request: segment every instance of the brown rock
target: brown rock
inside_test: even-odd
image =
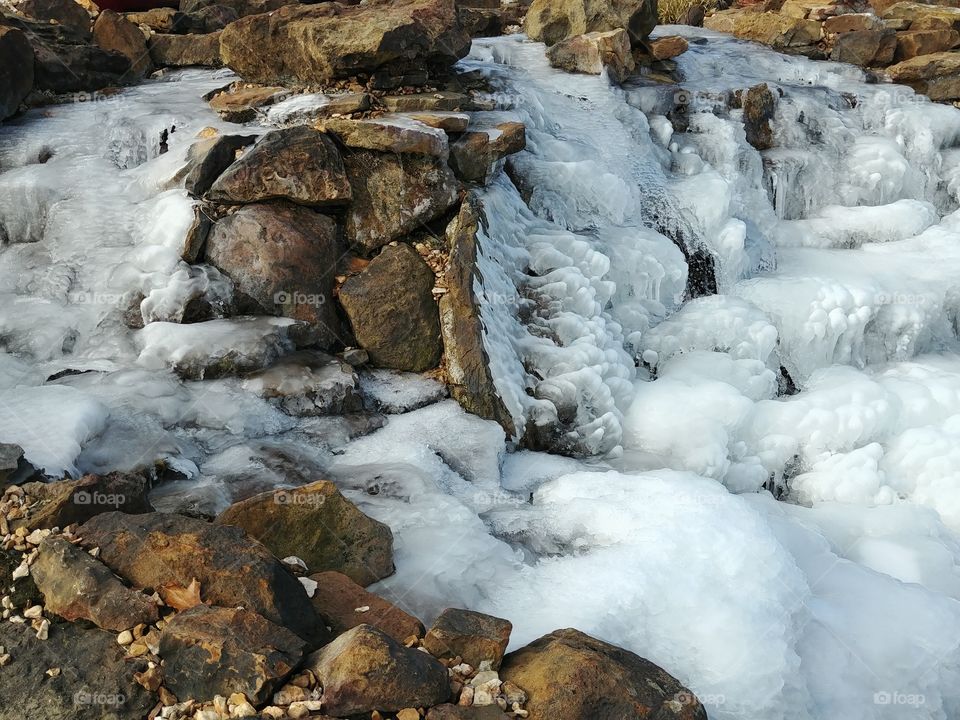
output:
[[[186,21],[186,15],[171,7],[156,7],[138,12],[129,12],[125,14],[127,20],[137,26],[145,26],[159,33],[181,33],[185,31],[181,27]]]
[[[425,225],[443,214],[455,203],[458,197],[458,184],[452,170],[439,158],[421,155],[398,155],[359,150],[344,156],[344,165],[352,187],[353,201],[347,211],[345,222],[345,234],[349,243],[363,253],[367,254]]]
[[[218,94],[211,99],[209,105],[227,122],[241,123],[249,122],[257,118],[257,109],[269,106],[289,97],[290,92],[284,88],[276,86],[258,87],[241,88]]]
[[[34,81],[34,72],[33,51],[25,34],[18,29],[0,26],[0,121],[17,111],[21,103],[31,91]]]
[[[392,112],[443,111],[457,111],[469,104],[470,98],[465,94],[449,91],[442,91],[433,93],[415,93],[404,95],[386,95],[380,99],[386,109]]]
[[[158,588],[164,585],[188,585],[193,578],[199,581],[202,601],[226,607],[243,606],[292,631],[315,646],[325,641],[327,636],[300,582],[264,547],[238,528],[211,524],[204,521],[177,515],[160,513],[133,515],[113,512],[98,516],[82,526],[79,531],[85,548],[101,547],[100,561],[138,588]]]
[[[758,150],[767,150],[773,146],[773,135],[770,123],[775,114],[776,104],[776,97],[766,84],[762,83],[748,89],[743,98],[743,117],[747,141]]]
[[[289,4],[295,4],[298,0],[180,0],[180,11],[184,13],[195,14],[209,7],[217,6],[226,7],[233,11],[240,17],[271,12]]]
[[[152,72],[153,67],[147,47],[145,38],[140,29],[119,14],[111,10],[105,10],[98,16],[93,29],[93,38],[95,43],[104,50],[119,52],[130,60],[132,73],[142,76]]]
[[[651,41],[647,44],[650,54],[654,60],[660,61],[671,59],[678,56],[687,51],[689,44],[685,38],[678,36],[664,36]]]
[[[215,33],[182,35],[162,34],[153,35],[148,41],[148,46],[151,58],[154,64],[159,67],[203,66],[218,67],[223,65],[220,54],[220,31]]]
[[[917,2],[899,2],[892,5],[882,12],[882,18],[887,19],[906,19],[911,21],[910,29],[930,29],[934,27],[948,27],[960,31],[960,8],[935,5],[929,5]]]
[[[327,621],[333,632],[338,635],[362,624],[373,626],[401,643],[412,636],[423,637],[424,627],[419,620],[379,596],[369,592],[342,573],[329,571],[309,576],[319,584],[312,599],[314,607]]]
[[[509,621],[485,614],[462,609],[448,608],[442,612],[424,636],[423,645],[434,656],[440,658],[453,658],[459,656],[465,662],[477,668],[484,661],[490,661],[494,669],[499,668],[509,641],[512,625]]]
[[[707,714],[695,696],[678,681],[656,665],[626,650],[596,639],[576,630],[566,629],[555,631],[506,656],[500,672],[501,679],[512,682],[527,692],[528,698],[525,708],[532,718],[549,718],[553,720],[606,720],[675,718],[679,720],[707,720]]]
[[[931,30],[914,30],[897,33],[897,46],[895,58],[898,62],[907,59],[923,55],[950,50],[960,44],[960,33],[953,29],[943,28]]]
[[[70,621],[87,620],[103,629],[118,632],[131,628],[141,623],[152,624],[159,619],[157,606],[143,594],[124,586],[107,567],[84,551],[61,537],[52,536],[42,540],[37,557],[31,567],[31,574],[44,598],[45,609]]]
[[[548,48],[547,57],[552,66],[569,72],[591,74],[601,74],[606,67],[611,77],[615,82],[622,82],[635,67],[633,58],[630,51],[630,38],[623,28],[606,32],[596,32],[579,35],[561,41]]]
[[[886,68],[886,74],[894,82],[908,85],[918,92],[926,94],[931,100],[951,100],[960,99],[960,53],[940,52],[911,58]]]
[[[850,13],[827,18],[824,22],[823,29],[826,34],[830,34],[870,30],[877,30],[885,27],[881,19],[874,14],[866,13]]]
[[[802,50],[816,45],[820,39],[821,26],[819,22],[792,17],[773,12],[756,13],[737,10],[729,10],[716,13],[704,20],[704,28],[732,33],[738,38],[756,41],[779,50],[789,49]]]
[[[207,236],[205,259],[228,275],[235,284],[235,304],[241,313],[279,315],[309,323],[310,340],[327,349],[342,341],[340,321],[336,312],[333,294],[337,263],[342,254],[335,222],[330,218],[303,207],[287,203],[249,205],[217,222]]]
[[[465,132],[451,147],[450,156],[450,164],[458,177],[465,181],[485,183],[491,177],[498,162],[509,155],[523,150],[526,143],[524,124],[517,122],[503,122],[491,128]]]
[[[409,153],[429,155],[444,158],[448,156],[448,143],[446,133],[412,119],[393,116],[383,116],[373,119],[355,120],[343,118],[332,118],[320,120],[315,127],[319,130],[335,135],[348,147],[396,153]]]
[[[250,150],[224,172],[213,185],[207,195],[210,200],[225,203],[251,203],[275,199],[287,199],[299,204],[319,207],[343,204],[352,199],[351,187],[339,152],[334,143],[327,135],[307,127],[299,126],[268,133]]]
[[[52,43],[42,41],[34,45],[34,89],[58,94],[94,91],[117,86],[130,79],[130,61],[120,53],[113,51],[106,51],[92,44]]]
[[[312,571],[335,570],[364,585],[369,585],[394,573],[393,554],[393,537],[389,527],[367,516],[341,494],[333,483],[322,480],[299,488],[264,493],[232,505],[216,519],[218,525],[239,527],[262,543],[278,557],[299,556]]]
[[[210,208],[202,203],[193,206],[194,218],[185,236],[181,254],[183,260],[192,264],[197,263],[203,252],[209,232],[214,222]]]
[[[217,695],[228,696],[233,693],[242,693],[254,704],[268,702],[273,693],[292,672],[303,657],[306,645],[299,637],[255,612],[241,608],[227,608],[199,605],[180,613],[164,626],[160,639],[160,655],[163,660],[165,686],[179,698],[192,698],[200,701],[211,700]]]
[[[885,65],[892,61],[896,47],[896,33],[890,29],[885,28],[878,30],[861,30],[843,33],[836,36],[833,47],[830,53],[830,59],[839,62],[845,62],[864,67],[868,66]]]
[[[393,712],[409,707],[430,707],[444,702],[451,696],[446,667],[425,653],[404,647],[382,632],[368,625],[358,625],[306,659],[305,667],[313,672],[323,688],[323,705],[326,713],[341,717],[374,711]]]
[[[182,181],[186,190],[195,196],[202,197],[210,188],[213,183],[235,160],[238,151],[254,142],[256,136],[218,135],[214,137],[199,140],[188,149],[187,163],[172,181],[176,186]]]
[[[530,38],[551,45],[574,36],[594,32],[604,32],[619,29],[627,29],[632,45],[636,46],[645,40],[657,23],[657,4],[648,0],[534,0],[529,9],[524,24],[524,29]]]
[[[22,0],[17,8],[20,13],[30,18],[44,22],[52,21],[86,37],[90,36],[91,17],[86,10],[73,0]]]
[[[510,720],[511,716],[506,715],[497,705],[477,706],[463,706],[451,704],[443,704],[431,708],[426,715],[426,720]]]

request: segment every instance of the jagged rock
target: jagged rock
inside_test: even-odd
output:
[[[911,21],[910,29],[930,29],[934,27],[947,27],[960,31],[960,8],[935,5],[929,5],[917,2],[897,2],[882,12],[882,18],[886,20],[893,19],[903,19]]]
[[[887,65],[893,60],[897,45],[897,39],[895,31],[883,27],[883,29],[868,29],[842,33],[836,36],[830,55],[830,59],[839,62],[845,62],[864,67]]]
[[[11,477],[20,469],[22,463],[27,463],[24,459],[24,453],[23,448],[18,445],[9,443],[0,443],[0,484],[10,481]]]
[[[26,35],[18,29],[0,26],[0,121],[17,111],[21,103],[31,91],[34,81],[34,72],[33,51]]]
[[[248,376],[243,383],[244,389],[274,402],[286,413],[295,416],[340,415],[362,410],[363,403],[357,387],[358,379],[350,366],[326,354],[314,351],[301,351],[284,357],[271,367]]]
[[[389,576],[394,572],[393,555],[393,537],[389,527],[367,516],[341,494],[333,483],[323,480],[298,488],[264,493],[231,505],[216,520],[217,525],[238,527],[262,543],[278,557],[299,556],[312,571],[336,570],[365,586]]]
[[[316,6],[287,6],[271,14],[243,18],[225,29],[221,44],[225,63],[247,80],[265,83],[322,84],[334,79],[363,73],[408,79],[419,78],[421,84],[427,80],[429,71],[450,66],[468,52],[471,38],[458,26],[453,0],[371,0],[361,5],[324,4]]]
[[[879,30],[885,27],[882,20],[876,15],[869,13],[851,13],[827,18],[824,22],[823,29],[825,34],[830,34],[851,32],[867,30]]]
[[[156,7],[136,12],[129,12],[124,15],[128,21],[138,26],[144,26],[158,33],[182,33],[186,31],[185,25],[187,16],[173,8],[167,7]]]
[[[153,66],[148,53],[145,37],[140,29],[121,15],[111,10],[104,10],[98,16],[93,29],[93,40],[103,50],[120,52],[131,62],[131,72],[139,76],[145,75],[152,72]]]
[[[345,146],[385,152],[423,154],[444,158],[448,157],[448,140],[445,132],[412,119],[395,116],[384,116],[372,119],[354,120],[342,118],[332,118],[320,120],[317,129],[337,136]]]
[[[886,74],[894,82],[908,85],[918,92],[925,94],[932,100],[951,100],[960,99],[960,53],[940,52],[911,58],[886,68]]]
[[[220,53],[220,40],[221,32],[214,33],[181,35],[169,34],[155,34],[148,41],[148,45],[150,56],[154,64],[160,67],[202,66],[219,67],[223,64]]]
[[[180,0],[180,11],[185,13],[196,14],[209,7],[217,6],[226,7],[233,11],[240,17],[271,12],[286,5],[295,4],[299,0]]]
[[[345,234],[349,243],[362,252],[367,254],[419,228],[445,213],[457,200],[459,187],[455,176],[447,164],[438,158],[420,155],[397,155],[358,150],[344,156],[344,164],[352,189],[353,201],[347,211],[345,222]]]
[[[133,514],[153,512],[153,508],[147,499],[151,483],[145,474],[137,472],[116,472],[103,475],[86,475],[79,479],[49,482],[29,482],[21,486],[30,500],[30,512],[28,516],[11,521],[11,528],[23,527],[29,530],[58,527],[63,528],[70,524],[81,523],[104,512],[120,511]]]
[[[125,650],[117,644],[115,633],[68,623],[53,625],[46,640],[39,640],[29,626],[3,622],[0,626],[0,644],[11,657],[10,663],[0,673],[0,719],[7,720],[68,718],[72,720],[143,720],[156,704],[156,697],[134,681],[134,673],[145,670],[147,665],[146,658],[128,659]],[[61,671],[54,677],[47,676],[46,672],[55,666]]]
[[[511,716],[506,715],[497,705],[477,706],[464,706],[449,704],[442,704],[429,709],[426,715],[426,720],[510,720]]]
[[[941,28],[928,30],[914,30],[896,33],[897,45],[895,59],[901,61],[915,57],[949,50],[960,44],[960,33],[951,28]]]
[[[79,533],[86,548],[100,547],[100,561],[138,588],[156,588],[169,584],[185,586],[195,579],[199,582],[202,601],[226,607],[243,606],[292,631],[315,646],[325,641],[327,636],[301,584],[266,548],[238,528],[211,524],[205,521],[173,514],[153,513],[142,515],[107,513],[94,518],[81,526]]]
[[[404,243],[384,248],[362,272],[347,279],[340,289],[339,300],[345,310],[358,342],[369,354],[372,363],[381,367],[420,373],[437,366],[442,353],[438,313],[432,294],[435,278],[428,265],[412,247]]]
[[[241,608],[210,607],[199,605],[178,614],[164,627],[160,637],[159,654],[163,661],[165,686],[179,698],[192,698],[200,701],[211,700],[217,695],[228,696],[233,693],[242,693],[256,705],[269,701],[274,692],[291,673],[303,657],[306,647],[304,642],[292,632],[268,620],[258,613]]]
[[[257,118],[257,109],[274,104],[288,97],[291,93],[284,88],[275,86],[265,87],[253,87],[241,88],[217,94],[210,101],[210,105],[225,121],[239,123],[249,122]]]
[[[141,623],[152,624],[159,618],[157,605],[142,594],[123,585],[107,567],[62,537],[51,536],[41,542],[38,555],[31,567],[31,573],[38,588],[43,595],[45,609],[69,621],[86,620],[103,629],[118,632],[131,628]]]
[[[269,132],[249,151],[222,174],[207,193],[210,200],[225,203],[251,203],[275,199],[286,199],[303,205],[316,206],[340,205],[350,201],[352,196],[351,185],[335,143],[325,134],[303,126]]]
[[[765,150],[773,147],[773,134],[770,122],[774,118],[776,107],[776,97],[766,84],[762,83],[748,89],[743,98],[743,117],[747,141],[758,150]]]
[[[450,224],[446,231],[450,252],[446,273],[447,291],[439,301],[441,328],[448,379],[451,394],[465,410],[481,417],[499,422],[511,437],[516,434],[512,418],[496,391],[484,345],[484,332],[474,289],[477,277],[477,234],[482,219],[482,209],[476,195],[470,194],[465,198],[458,215]]]
[[[334,634],[338,635],[362,624],[373,626],[403,644],[410,636],[423,637],[425,628],[419,620],[377,595],[369,592],[344,574],[332,571],[309,575],[318,584],[312,599],[313,604],[318,613],[326,619]]]
[[[551,45],[574,36],[594,32],[604,32],[619,29],[626,29],[632,45],[637,46],[645,40],[657,23],[657,3],[653,0],[534,0],[527,13],[524,28],[530,38]]]
[[[550,47],[547,52],[547,58],[552,66],[570,72],[593,74],[601,74],[606,67],[612,79],[617,82],[621,82],[633,71],[635,64],[631,53],[630,38],[623,28],[606,32],[596,32],[579,35],[559,42]]]
[[[524,124],[517,122],[504,122],[489,128],[467,131],[450,147],[450,164],[459,178],[469,182],[486,182],[492,175],[500,160],[525,148],[526,141]]]
[[[91,91],[119,85],[125,80],[129,80],[130,60],[118,52],[104,50],[94,45],[80,44],[54,44],[42,42],[34,45],[34,89],[60,94]]]
[[[499,668],[509,641],[513,625],[509,621],[481,613],[462,609],[448,608],[442,612],[424,636],[423,645],[433,656],[440,658],[453,658],[459,656],[465,662],[477,668],[484,661],[490,661],[493,668]]]
[[[707,720],[707,713],[692,692],[661,668],[629,651],[593,638],[577,630],[565,629],[555,631],[506,656],[500,671],[501,679],[514,683],[527,693],[528,701],[525,707],[531,718],[550,718],[554,720],[622,720],[626,718],[657,720],[665,718],[680,720]]]
[[[739,38],[759,42],[779,50],[790,50],[803,52],[817,45],[820,39],[821,26],[819,22],[789,16],[774,12],[747,12],[740,10],[727,10],[713,14],[704,20],[704,28],[725,32],[730,32]]]
[[[470,104],[470,99],[467,95],[451,91],[440,91],[433,93],[416,93],[401,95],[387,95],[382,97],[381,101],[386,109],[393,112],[442,111],[457,111]]]
[[[335,222],[330,218],[306,208],[288,203],[251,204],[217,222],[208,234],[205,253],[207,261],[228,275],[235,284],[234,300],[239,312],[283,316],[307,323],[309,327],[309,340],[327,349],[341,341],[341,329],[333,298],[333,289],[337,262],[342,253]]]
[[[177,185],[182,181],[186,190],[196,197],[202,197],[210,188],[213,183],[235,160],[238,151],[254,142],[256,136],[219,135],[214,137],[199,140],[190,147],[187,154],[187,163],[173,179],[170,184]]]
[[[201,202],[193,206],[194,218],[184,238],[181,254],[183,260],[191,264],[197,263],[203,252],[209,232],[214,222],[210,208]]]
[[[73,0],[22,0],[17,7],[18,12],[30,18],[43,22],[54,22],[79,33],[85,37],[90,37],[91,18],[86,10]]]
[[[342,717],[374,711],[393,712],[409,707],[430,707],[444,702],[451,696],[446,667],[425,653],[404,647],[379,630],[368,625],[359,625],[341,635],[328,645],[307,658],[304,666],[313,672],[323,688],[323,706],[326,713]]]
[[[687,51],[689,46],[688,42],[685,38],[678,36],[667,36],[658,38],[647,43],[647,48],[652,58],[657,61],[667,60],[678,56]]]

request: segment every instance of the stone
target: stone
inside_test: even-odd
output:
[[[332,80],[356,75],[381,73],[400,78],[419,77],[423,85],[432,69],[449,66],[467,54],[470,44],[469,35],[459,27],[453,0],[369,0],[360,5],[323,4],[316,6],[286,6],[271,14],[242,18],[225,29],[221,44],[225,63],[247,80],[268,84],[325,84]]]
[[[285,199],[299,204],[318,207],[341,205],[351,200],[352,191],[341,156],[334,142],[325,133],[303,126],[269,132],[251,149],[225,171],[212,186],[207,194],[209,200],[224,203],[253,203],[266,200]]]
[[[914,30],[897,33],[897,45],[895,58],[898,62],[915,57],[949,50],[960,44],[960,32],[951,28],[942,28],[929,30]]]
[[[210,101],[210,106],[225,120],[229,122],[240,123],[250,122],[257,118],[258,109],[269,106],[289,97],[290,92],[284,88],[275,86],[262,87],[258,86],[238,89],[217,94]]]
[[[433,271],[412,247],[404,243],[385,247],[360,273],[347,279],[340,288],[339,300],[346,313],[359,345],[368,352],[371,362],[376,366],[411,372],[422,372],[437,366],[442,355],[438,311],[432,293],[435,282]]]
[[[329,348],[341,341],[341,326],[332,297],[337,263],[342,253],[335,222],[331,218],[304,207],[288,203],[251,204],[217,222],[208,234],[205,253],[206,260],[227,275],[234,283],[234,302],[239,312],[287,317],[309,324],[309,340],[324,348]]]
[[[24,449],[18,445],[10,443],[0,443],[0,484],[9,482],[21,467],[21,465],[30,465],[24,458]]]
[[[462,609],[448,608],[443,611],[424,636],[423,645],[433,656],[440,658],[450,658],[459,657],[465,662],[478,668],[482,662],[489,661],[492,668],[499,668],[509,641],[512,625],[509,621],[481,613]]]
[[[45,609],[69,621],[86,620],[103,629],[119,632],[142,623],[154,624],[159,618],[157,605],[146,596],[123,585],[107,567],[84,551],[61,537],[50,536],[42,541],[37,557],[31,567],[31,573],[44,599]]]
[[[93,28],[93,40],[102,50],[119,52],[131,62],[131,72],[138,76],[143,76],[152,72],[153,68],[143,33],[138,27],[113,10],[103,10],[98,17]]]
[[[42,22],[55,22],[86,37],[90,36],[91,17],[83,7],[73,0],[22,0],[17,7],[19,13]]]
[[[648,42],[647,48],[652,58],[657,61],[668,60],[678,56],[687,51],[689,46],[688,42],[685,38],[678,36],[664,36]]]
[[[216,4],[202,8],[188,15],[188,26],[195,32],[207,34],[220,31],[241,17],[235,9],[221,4]]]
[[[424,627],[419,620],[378,595],[369,592],[344,574],[333,571],[326,571],[309,576],[318,584],[312,600],[315,609],[327,622],[334,634],[338,635],[362,624],[366,624],[378,629],[402,644],[411,636],[424,637]]]
[[[22,556],[19,552],[0,549],[0,596],[9,596],[13,607],[20,608],[34,605],[41,602],[43,598],[32,577],[29,573],[25,573],[26,568],[22,563]],[[13,577],[17,573],[18,577]]]
[[[635,67],[630,48],[630,39],[626,31],[621,28],[606,32],[596,32],[578,35],[556,43],[547,50],[547,58],[552,66],[569,72],[591,74],[601,74],[606,67],[614,82],[622,82]]]
[[[34,73],[33,51],[26,35],[18,29],[0,26],[0,121],[16,112],[33,87]]]
[[[187,154],[187,163],[174,180],[177,184],[182,176],[185,189],[196,197],[204,196],[216,180],[235,161],[238,151],[255,142],[256,136],[226,135],[219,135],[212,138],[199,140],[190,147]]]
[[[404,647],[384,633],[368,625],[359,625],[341,635],[328,645],[307,658],[305,665],[316,677],[323,689],[323,707],[326,714],[341,717],[374,711],[395,712],[408,707],[428,707],[445,702],[451,696],[446,668],[428,654]]]
[[[270,123],[282,127],[313,124],[319,120],[336,115],[347,116],[367,111],[372,107],[372,97],[366,93],[348,93],[335,94],[314,96],[314,102],[298,103],[270,113]],[[295,96],[295,101],[304,96]]]
[[[344,166],[352,188],[353,201],[347,210],[345,220],[345,236],[351,245],[364,254],[368,254],[438,218],[457,201],[459,186],[452,170],[439,158],[422,155],[399,155],[358,150],[344,156]]]
[[[367,516],[341,494],[332,482],[321,480],[298,488],[263,493],[231,505],[216,520],[217,526],[235,526],[260,542],[278,557],[296,555],[303,559],[311,571],[337,570],[365,587],[394,573],[393,552],[393,536],[389,527]]]
[[[731,32],[738,38],[759,42],[778,50],[804,50],[816,45],[820,41],[821,24],[816,21],[793,17],[773,12],[746,12],[738,10],[729,10],[716,13],[704,20],[704,28],[725,32]]]
[[[221,32],[214,33],[181,35],[169,34],[155,34],[148,41],[148,45],[150,56],[154,64],[159,67],[173,67],[198,66],[219,67],[223,65],[220,53],[220,40]]]
[[[530,39],[544,42],[549,46],[574,36],[594,32],[603,32],[625,28],[629,35],[632,46],[637,46],[645,40],[657,23],[657,4],[651,0],[534,0],[527,13],[523,27]]]
[[[171,7],[154,7],[142,11],[125,13],[125,19],[137,26],[144,26],[158,33],[183,33],[185,29],[183,26],[186,22],[186,15]]]
[[[823,24],[823,29],[825,34],[831,34],[870,30],[877,30],[885,27],[882,20],[874,14],[868,13],[848,13],[850,14],[839,15],[827,18]]]
[[[273,693],[294,670],[303,657],[306,645],[297,635],[250,610],[199,605],[178,614],[164,626],[159,643],[159,654],[163,661],[165,686],[179,698],[191,698],[201,701],[213,699],[217,695],[242,694],[255,704],[266,703]]]
[[[480,706],[474,707],[449,704],[443,704],[431,708],[426,715],[426,720],[510,720],[511,716],[507,715],[495,705]]]
[[[758,150],[767,150],[773,146],[773,133],[771,123],[775,115],[777,99],[775,95],[766,84],[762,83],[749,88],[743,96],[743,118],[747,141]]]
[[[458,22],[471,38],[486,37],[494,37],[502,34],[504,26],[504,13],[499,9],[474,8],[458,6],[457,11]]]
[[[940,52],[923,55],[908,59],[886,68],[886,74],[894,82],[906,85],[936,101],[960,99],[960,53]]]
[[[517,122],[503,122],[492,127],[467,131],[451,146],[450,157],[450,164],[457,176],[465,181],[483,183],[490,179],[499,161],[508,156],[525,149],[526,141],[524,124]]]
[[[99,514],[118,510],[130,514],[153,512],[153,508],[146,498],[152,483],[144,472],[114,472],[103,476],[87,475],[75,480],[25,483],[22,487],[29,499],[31,508],[28,516],[11,521],[11,527],[15,529],[22,527],[29,530],[60,527],[83,522]]]
[[[207,8],[217,6],[228,8],[240,17],[268,13],[290,4],[294,4],[298,0],[180,0],[179,8],[182,13],[195,14]]]
[[[357,412],[363,410],[363,401],[358,388],[358,378],[349,365],[323,353],[315,351],[301,351],[285,356],[269,368],[249,375],[243,382],[243,389],[276,404],[287,414],[299,417],[309,416],[338,415]]]
[[[931,27],[947,27],[960,31],[960,8],[936,5],[929,5],[911,1],[895,3],[882,12],[882,19],[905,19],[911,21],[910,29],[931,29]]]
[[[707,720],[707,713],[692,692],[661,668],[629,651],[591,637],[577,630],[565,629],[555,631],[506,656],[500,671],[500,677],[515,684],[527,692],[528,698],[525,708],[532,718],[550,718],[554,720],[622,720],[628,718],[656,720],[669,717],[678,720]]]
[[[238,528],[212,524],[201,520],[173,514],[159,513],[135,515],[114,512],[98,516],[81,526],[78,532],[86,548],[100,547],[100,561],[138,588],[156,588],[166,585],[187,586],[194,578],[199,582],[202,601],[224,607],[243,606],[288,629],[312,644],[319,645],[327,639],[327,635],[300,583],[266,548]]]
[[[451,91],[440,91],[433,93],[414,93],[403,95],[386,95],[382,97],[381,101],[386,109],[392,112],[448,111],[457,111],[470,104],[470,99],[467,95]]]
[[[59,94],[87,92],[120,85],[125,80],[129,80],[130,60],[119,52],[104,50],[94,45],[84,44],[58,44],[42,42],[34,45],[34,89]]]
[[[402,114],[401,117],[408,118],[424,124],[430,127],[442,129],[447,133],[463,133],[467,128],[470,121],[470,115],[466,113],[439,111],[416,111]]]
[[[863,67],[887,64],[892,61],[897,46],[896,33],[888,28],[851,31],[837,35],[830,53],[830,59],[839,62],[846,62]]]
[[[396,153],[409,153],[429,155],[445,159],[448,155],[448,143],[446,133],[442,130],[434,128],[412,119],[395,116],[382,116],[377,118],[357,120],[342,118],[321,119],[315,127],[319,130],[333,134],[345,145],[349,147]]]

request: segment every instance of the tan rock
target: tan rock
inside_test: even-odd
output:
[[[105,10],[98,16],[93,29],[93,38],[95,43],[104,50],[120,52],[131,61],[131,72],[141,76],[150,73],[153,67],[147,47],[145,37],[139,28],[119,14],[111,10]]]
[[[380,99],[387,110],[394,112],[445,111],[454,111],[459,110],[468,104],[470,100],[468,96],[461,93],[449,91],[442,91],[433,93],[414,93],[403,95],[386,95]]]
[[[526,144],[525,129],[524,124],[517,122],[504,122],[489,128],[466,131],[451,147],[450,164],[457,176],[466,181],[484,183],[489,179],[498,162],[510,155],[523,150]]]
[[[499,668],[505,651],[509,642],[512,625],[509,621],[481,613],[457,608],[448,608],[442,612],[424,636],[423,645],[434,657],[445,658],[460,657],[463,661],[477,668],[483,661],[488,661],[494,669]]]
[[[940,52],[914,57],[886,68],[886,75],[894,82],[908,85],[918,92],[925,94],[933,100],[951,100],[960,99],[960,53],[948,52]]]
[[[651,41],[647,44],[648,49],[652,58],[657,61],[671,59],[678,56],[687,51],[689,44],[685,38],[678,36],[664,36]]]
[[[897,34],[897,47],[895,59],[900,61],[923,55],[950,50],[960,44],[960,33],[953,29],[941,28],[929,30],[911,30]]]
[[[534,0],[527,13],[523,27],[530,38],[551,45],[578,35],[624,29],[628,32],[631,44],[635,46],[647,38],[657,21],[656,3],[648,0]]]
[[[799,49],[815,45],[820,41],[821,27],[819,22],[791,17],[772,12],[756,13],[739,12],[734,20],[733,33],[738,38],[759,42],[775,49]],[[708,19],[705,23],[705,27],[715,29]]]
[[[176,9],[169,7],[156,7],[142,11],[125,13],[125,17],[128,21],[137,26],[144,26],[159,33],[171,33],[184,30],[177,26],[184,22],[185,16]]]
[[[444,131],[415,120],[398,116],[387,115],[372,119],[353,120],[342,118],[321,119],[315,126],[317,130],[335,135],[346,145],[350,147],[387,152],[420,154],[446,158],[449,152],[447,136]]]
[[[278,86],[259,86],[241,88],[217,94],[209,102],[210,106],[225,120],[229,122],[241,123],[250,122],[256,118],[258,109],[269,106],[289,97],[290,91]]]
[[[315,609],[325,618],[335,634],[340,634],[361,624],[372,625],[403,644],[409,636],[424,637],[424,627],[419,620],[379,596],[369,592],[342,573],[329,571],[310,575],[318,585],[312,600]]]
[[[470,121],[470,116],[465,113],[438,111],[414,111],[416,112],[403,113],[399,115],[420,122],[430,127],[439,128],[448,133],[463,133],[467,128]]]
[[[151,58],[155,65],[161,67],[203,66],[214,67],[219,67],[223,64],[220,53],[220,31],[206,34],[175,35],[169,34],[155,34],[148,41],[148,46]]]
[[[868,13],[849,13],[828,18],[824,21],[823,28],[825,33],[829,34],[868,30],[876,30],[885,27],[882,20],[875,15]]]
[[[885,10],[881,16],[885,19],[892,19],[899,18],[911,20],[911,29],[929,29],[933,26],[948,26],[953,29],[960,31],[960,8],[935,5],[928,5],[916,2],[898,2]]]
[[[884,66],[893,61],[897,41],[895,32],[886,28],[850,31],[836,35],[830,54],[830,59],[839,62],[845,62],[863,67],[872,66]]]
[[[622,82],[633,70],[635,65],[630,49],[630,37],[624,29],[619,29],[606,32],[596,32],[579,35],[561,41],[548,48],[547,57],[552,66],[570,72],[590,74],[601,74],[606,67],[615,82]]]

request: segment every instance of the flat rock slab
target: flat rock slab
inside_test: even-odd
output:
[[[414,112],[455,111],[467,108],[471,101],[469,96],[462,93],[450,91],[442,91],[433,93],[415,93],[399,95],[385,95],[380,99],[385,108],[392,112]]]
[[[331,118],[318,121],[316,129],[334,134],[347,146],[385,152],[402,153],[412,153],[436,156],[445,159],[449,152],[446,132],[414,119],[396,115],[372,119],[354,120],[339,118]]]
[[[371,593],[342,573],[329,571],[314,574],[309,577],[318,584],[312,599],[314,607],[327,621],[334,633],[338,635],[362,624],[373,626],[402,644],[412,636],[423,638],[424,626],[418,619],[402,610],[378,595]]]
[[[223,119],[229,122],[240,123],[250,122],[256,118],[258,109],[270,106],[285,99],[291,95],[290,91],[282,87],[274,86],[261,87],[261,86],[236,89],[218,94],[209,101],[210,107],[216,111]]]

